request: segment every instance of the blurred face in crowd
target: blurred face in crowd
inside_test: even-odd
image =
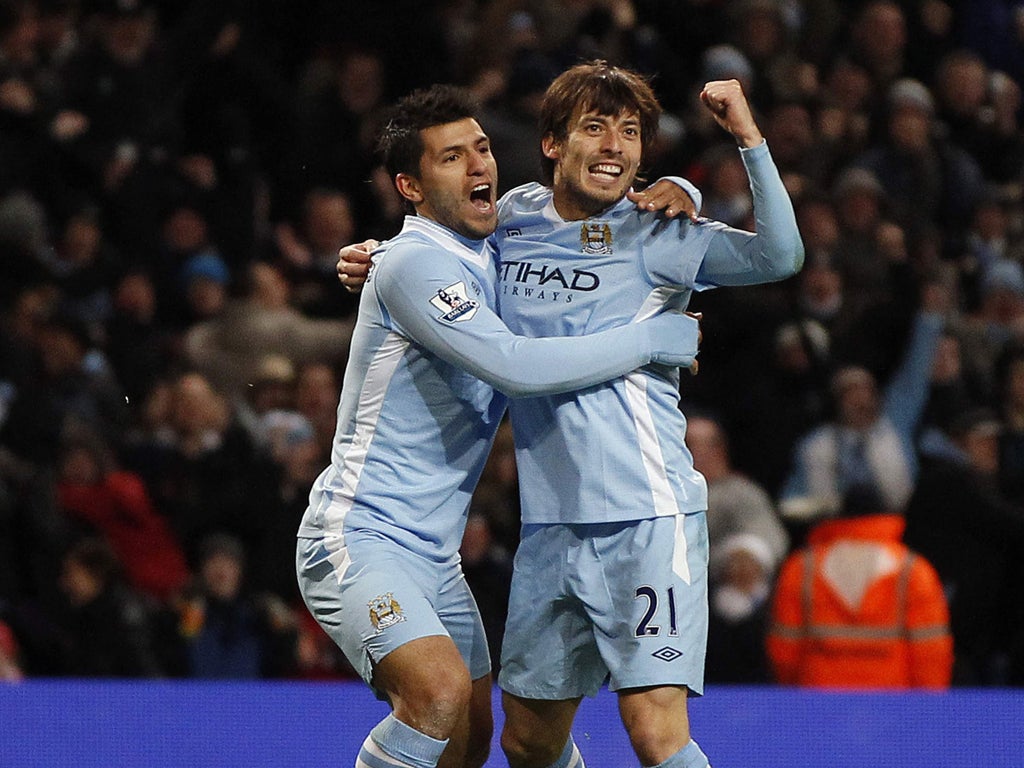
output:
[[[304,232],[311,250],[316,254],[328,254],[332,260],[336,258],[337,250],[354,239],[355,223],[349,198],[341,192],[321,190],[312,192],[307,200],[304,224]]]
[[[71,373],[80,369],[86,351],[74,334],[63,328],[56,326],[45,326],[39,335],[39,349],[43,366],[45,370],[49,375],[57,377]]]
[[[92,485],[98,483],[102,477],[102,471],[100,463],[94,453],[84,446],[77,446],[68,451],[64,456],[61,462],[59,476],[60,482],[78,485]]]
[[[730,471],[725,436],[717,423],[711,419],[695,417],[687,420],[686,444],[692,454],[694,467],[699,471],[711,482],[724,476]]]
[[[156,313],[156,296],[155,289],[151,280],[148,276],[140,273],[130,273],[122,278],[116,288],[114,300],[116,308],[125,314],[144,322],[149,321]]]
[[[999,468],[999,449],[998,432],[988,428],[982,428],[969,431],[958,442],[968,456],[972,467],[981,474],[991,477],[997,475]]]
[[[799,229],[806,249],[808,253],[830,252],[835,245],[839,238],[839,227],[838,218],[835,210],[831,204],[823,200],[809,200],[798,207],[797,214]]]
[[[349,55],[342,65],[338,78],[339,94],[346,107],[353,112],[360,115],[368,112],[380,103],[384,90],[384,79],[383,64],[378,57],[366,52],[359,52]]]
[[[930,143],[931,116],[925,110],[908,106],[902,106],[894,109],[889,118],[889,135],[895,147],[911,154],[918,154],[928,150]]]
[[[291,285],[281,270],[274,266],[265,262],[257,262],[250,267],[250,277],[252,285],[251,294],[252,299],[262,307],[271,308],[282,308],[288,306],[291,296]]]
[[[27,2],[13,2],[14,12],[18,17],[0,39],[0,53],[4,59],[11,63],[22,65],[32,65],[36,59],[36,46],[39,35],[38,15],[34,4]]]
[[[242,565],[237,558],[230,554],[223,552],[215,552],[202,561],[201,572],[203,582],[209,594],[218,600],[233,600],[240,593],[243,573]]]
[[[179,379],[174,388],[171,407],[171,421],[177,431],[186,435],[193,435],[209,429],[217,429],[223,426],[225,417],[223,401],[204,377],[198,374],[186,374]]]
[[[93,601],[102,590],[102,581],[90,569],[77,559],[73,557],[67,557],[64,562],[59,584],[73,606],[83,606]]]
[[[169,249],[176,252],[187,253],[197,251],[207,243],[208,235],[208,229],[206,220],[200,212],[190,206],[180,206],[170,213],[163,226],[163,237]]]
[[[852,429],[862,430],[871,426],[877,418],[879,407],[877,387],[872,375],[863,369],[845,369],[837,374],[837,379],[834,385],[834,389],[838,407],[840,423]]]
[[[865,189],[853,189],[843,196],[839,209],[843,225],[846,230],[859,234],[871,234],[880,221],[881,211],[879,196],[873,191]]]
[[[982,60],[972,54],[958,53],[948,57],[940,67],[936,92],[937,97],[948,110],[955,114],[966,117],[974,117],[985,102],[988,94],[988,71]]]
[[[902,55],[906,42],[905,20],[901,8],[893,2],[882,1],[869,3],[864,9],[854,25],[853,38],[860,53],[872,66],[884,66],[899,60]]]
[[[106,15],[100,26],[101,38],[108,53],[112,58],[124,64],[133,65],[142,61],[149,49],[155,32],[155,22],[154,13],[150,10],[139,10],[134,13]]]

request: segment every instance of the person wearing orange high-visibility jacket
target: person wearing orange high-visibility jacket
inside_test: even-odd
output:
[[[950,685],[953,662],[953,644],[949,626],[948,607],[939,578],[931,564],[900,542],[905,524],[901,515],[871,512],[880,509],[876,493],[851,491],[847,497],[843,516],[818,523],[809,533],[807,546],[789,556],[779,573],[772,608],[772,623],[767,640],[767,652],[778,683],[814,687],[861,688],[945,688]]]

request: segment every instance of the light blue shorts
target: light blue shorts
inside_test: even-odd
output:
[[[620,523],[526,525],[515,557],[509,611],[503,645],[499,684],[504,691],[527,699],[558,700],[595,695],[607,679],[611,690],[658,685],[686,685],[694,695],[702,695],[708,619],[707,588],[708,537],[705,512]]]
[[[337,540],[298,538],[296,568],[300,591],[309,610],[367,683],[372,685],[373,666],[395,649],[415,639],[432,636],[448,636],[454,641],[474,681],[489,673],[491,667],[484,630],[477,606],[459,564],[438,564],[414,555],[387,539],[375,538],[370,541],[353,541],[350,536],[346,547],[340,547]]]

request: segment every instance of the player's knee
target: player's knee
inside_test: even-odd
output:
[[[559,757],[565,746],[565,742],[557,743],[549,739],[542,733],[530,733],[509,728],[506,720],[506,726],[503,730],[501,738],[501,746],[511,768],[541,768],[552,765]]]
[[[429,724],[441,731],[450,731],[465,716],[469,706],[471,694],[471,685],[469,677],[465,670],[449,669],[421,676],[416,683],[405,687],[400,698],[404,709],[408,711],[414,721]]]
[[[680,742],[682,738],[680,734],[674,730],[670,732],[649,723],[633,723],[629,730],[630,741],[636,755],[642,765],[656,765],[662,762],[681,748]]]

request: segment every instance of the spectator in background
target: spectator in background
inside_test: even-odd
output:
[[[147,489],[138,475],[116,468],[110,452],[95,435],[84,435],[64,441],[56,488],[59,508],[85,534],[103,536],[121,564],[127,584],[138,593],[149,596],[155,603],[167,603],[179,594],[189,575],[184,555],[166,520],[155,509]]]
[[[373,145],[381,113],[387,103],[389,67],[378,47],[352,43],[339,52],[325,48],[312,55],[300,84],[295,114],[296,134],[288,176],[283,179],[284,198],[278,221],[295,220],[300,230],[309,216],[310,194],[316,190],[327,190],[344,198],[347,216],[355,215],[361,224],[370,227],[376,220],[378,204],[365,182],[371,175],[374,166]],[[338,247],[354,240],[359,233],[354,231],[333,247],[332,261],[328,266],[332,269]],[[287,254],[289,247],[279,247]],[[349,227],[356,226],[350,218]]]
[[[706,678],[712,682],[751,683],[769,681],[769,676],[764,647],[767,630],[768,602],[777,569],[788,550],[788,536],[777,516],[771,499],[764,489],[732,468],[726,435],[717,421],[704,416],[691,416],[687,421],[686,443],[693,456],[694,466],[708,482],[709,589],[710,614],[706,666]]]
[[[179,605],[176,618],[180,657],[178,664],[171,667],[174,672],[190,678],[211,679],[254,679],[282,676],[293,668],[295,633],[295,617],[280,599],[270,595],[250,594],[246,589],[245,552],[241,542],[230,535],[214,534],[203,540],[198,561],[196,582]]]
[[[868,74],[871,81],[871,93],[884,95],[895,80],[905,74],[907,38],[906,17],[900,5],[892,0],[868,0],[852,16],[848,45],[845,55]]]
[[[958,228],[970,215],[982,190],[982,174],[977,162],[963,150],[937,135],[934,123],[934,96],[918,79],[900,78],[886,90],[886,138],[881,146],[868,149],[854,161],[856,165],[872,171],[885,190],[893,219],[913,234],[931,225],[940,226],[956,252]]]
[[[15,683],[22,681],[25,675],[20,663],[18,642],[12,630],[4,621],[0,620],[0,682]]]
[[[106,327],[107,356],[131,406],[137,411],[149,391],[161,376],[166,374],[177,353],[177,337],[158,315],[157,288],[151,275],[147,271],[131,269],[119,277],[113,287],[113,313]]]
[[[947,292],[938,285],[930,285],[926,289],[900,366],[880,396],[874,375],[862,366],[848,365],[839,368],[832,378],[832,391],[836,412],[834,420],[821,425],[800,440],[794,456],[792,470],[781,495],[780,505],[783,516],[807,519],[838,512],[843,495],[852,487],[873,487],[885,509],[899,511],[903,509],[913,490],[917,467],[914,435],[926,402],[934,353],[949,304]]]
[[[937,104],[937,117],[951,142],[970,153],[978,162],[987,178],[999,183],[1018,181],[1024,164],[1024,140],[1019,129],[1018,114],[1021,104],[1021,87],[1002,71],[988,69],[980,54],[964,49],[949,52],[940,62],[936,72],[934,88]]]
[[[63,105],[75,115],[77,120],[61,133],[60,153],[63,174],[75,179],[89,196],[102,203],[114,244],[126,255],[149,255],[156,251],[161,215],[169,201],[177,173],[176,162],[181,152],[181,117],[178,110],[181,84],[199,64],[223,25],[224,5],[190,1],[170,31],[160,28],[157,7],[149,0],[105,0],[95,5],[89,20],[93,33],[63,68]]]
[[[930,430],[921,441],[922,464],[916,490],[907,507],[905,542],[928,559],[936,569],[948,595],[956,658],[954,682],[961,685],[996,685],[1007,683],[1008,645],[1014,635],[1019,636],[1020,627],[1012,624],[1020,620],[1018,583],[1012,581],[1024,557],[1024,509],[1001,493],[998,486],[999,442],[1003,426],[995,414],[985,408],[972,408],[958,415],[944,430]]]
[[[90,205],[81,205],[62,221],[54,222],[57,234],[53,247],[45,250],[41,257],[47,280],[53,282],[61,292],[65,306],[76,315],[87,320],[95,336],[99,338],[103,327],[108,322],[112,309],[111,288],[122,269],[120,257],[105,239],[98,209]]]
[[[184,337],[185,358],[231,398],[244,398],[249,385],[255,380],[260,362],[265,355],[273,353],[286,355],[296,364],[317,361],[340,363],[346,359],[352,331],[353,320],[309,318],[292,305],[292,286],[280,270],[269,263],[256,262],[248,267],[244,295],[228,302],[217,316],[193,326]]]
[[[820,522],[811,531],[807,547],[789,556],[780,571],[772,606],[772,622],[767,647],[776,681],[783,684],[835,688],[948,688],[953,666],[953,642],[949,628],[949,613],[941,582],[929,562],[900,542],[904,524],[901,515],[888,512],[873,487],[856,486],[846,491],[839,519]]]
[[[990,269],[1013,271],[1013,267],[1002,266],[1002,261],[1021,262],[1024,258],[1024,234],[1017,202],[1013,194],[998,187],[988,185],[977,202],[969,222],[958,263],[964,290],[964,303],[973,311],[977,310],[981,302],[980,292]]]
[[[340,381],[337,371],[330,365],[320,362],[311,362],[299,366],[296,380],[295,403],[297,411],[304,416],[313,426],[319,451],[322,458],[329,460],[335,432],[337,403],[340,395]]]
[[[729,408],[730,455],[772,498],[776,497],[789,471],[792,451],[799,439],[824,419],[829,405],[828,374],[831,359],[829,334],[821,324],[811,319],[787,320],[775,330],[767,349],[768,361],[763,365],[756,366],[745,379],[746,396]],[[764,451],[764,445],[774,445],[773,451]]]
[[[964,364],[968,374],[984,384],[987,398],[994,398],[997,390],[996,373],[998,359],[1003,350],[1020,338],[1021,330],[1024,325],[1024,268],[1020,263],[1006,259],[998,259],[989,266],[980,277],[979,291],[980,301],[975,310],[965,313],[956,319],[954,328],[961,340],[964,353]]]
[[[265,531],[254,513],[265,498],[273,495],[274,474],[269,458],[259,450],[235,416],[227,399],[201,374],[189,371],[176,378],[160,405],[158,425],[126,452],[125,465],[142,476],[158,509],[165,515],[191,563],[195,562],[200,542],[212,532],[226,532],[236,535],[249,547],[255,547]]]
[[[1003,427],[999,437],[999,487],[1013,504],[1024,507],[1024,345],[1020,341],[1008,343],[1001,353],[996,365],[996,410]]]
[[[315,316],[339,317],[354,314],[357,302],[351,294],[337,290],[335,270],[339,248],[353,241],[357,230],[350,195],[338,189],[317,187],[305,193],[297,226],[287,223],[278,224],[275,231],[276,267],[294,285],[295,303],[303,312]]]
[[[95,431],[111,444],[117,446],[130,417],[123,392],[91,334],[87,322],[58,308],[35,327],[31,338],[35,364],[16,391],[4,423],[0,429],[0,441],[22,458],[52,467],[56,460],[60,438],[79,426]]]
[[[66,597],[67,604],[54,619],[64,627],[64,652],[57,666],[66,675],[97,677],[156,677],[162,674],[154,648],[152,618],[136,595],[121,581],[121,566],[114,552],[101,538],[85,538],[74,544],[64,557],[61,566],[60,583]]]

